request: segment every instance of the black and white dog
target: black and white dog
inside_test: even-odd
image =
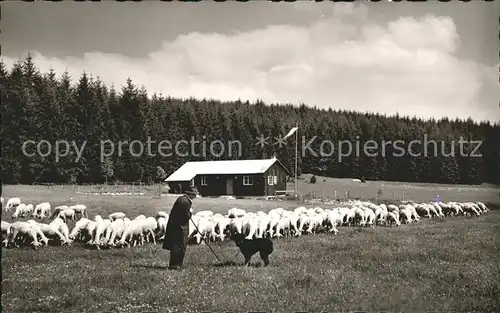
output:
[[[273,251],[273,243],[270,238],[265,238],[251,239],[253,240],[246,239],[244,235],[240,234],[233,234],[230,238],[236,245],[244,256],[245,260],[245,266],[249,266],[251,257],[256,253],[259,252],[260,256],[263,261],[265,266],[270,265],[269,256]]]

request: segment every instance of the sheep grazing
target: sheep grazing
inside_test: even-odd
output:
[[[489,211],[483,202],[425,202],[405,201],[398,205],[392,204],[375,204],[369,201],[349,200],[329,208],[300,206],[294,209],[275,208],[266,213],[262,211],[250,212],[237,208],[229,209],[225,215],[208,210],[198,211],[189,223],[189,239],[199,244],[205,241],[223,241],[234,234],[241,234],[247,239],[273,238],[277,239],[286,237],[327,233],[337,235],[340,227],[350,226],[373,227],[377,225],[390,226],[397,226],[414,223],[426,218],[449,216],[479,216]],[[34,217],[33,221],[8,223],[2,220],[2,244],[7,247],[11,245],[17,246],[21,243],[30,244],[36,248],[47,244],[49,240],[58,240],[62,246],[77,241],[96,247],[118,247],[142,245],[164,239],[170,214],[159,210],[153,218],[142,214],[131,220],[122,212],[111,213],[105,218],[96,214],[93,219],[87,218],[87,208],[84,204],[58,206],[51,211],[50,203],[44,202],[34,206],[12,201],[10,206],[16,208],[13,217]],[[70,232],[66,221],[75,220],[76,214],[81,217]],[[34,219],[43,219],[50,215],[53,220],[47,224],[38,222]]]
[[[44,202],[37,205],[34,210],[33,215],[34,218],[43,219],[49,215],[50,215],[51,206],[49,202]]]
[[[147,217],[144,221],[142,225],[142,232],[144,235],[145,240],[149,243],[149,239],[150,237],[154,244],[156,244],[155,236],[155,232],[157,228],[157,221],[152,217]]]
[[[72,240],[74,240],[78,238],[83,240],[83,231],[87,226],[89,222],[92,222],[88,219],[86,218],[82,218],[76,222],[74,227],[71,231],[69,235],[69,239]]]
[[[76,204],[78,205],[73,205],[68,208],[74,210],[75,214],[80,215],[82,217],[87,217],[87,207],[85,205],[81,204]]]
[[[48,224],[58,230],[64,237],[66,241],[66,243],[71,243],[71,241],[69,237],[69,229],[67,225],[64,220],[60,218],[57,218]]]
[[[114,212],[116,213],[109,214],[108,219],[112,221],[115,221],[117,219],[124,219],[126,217],[125,213],[121,212]]]
[[[231,208],[233,209],[229,209],[228,212],[227,217],[232,218],[241,217],[245,216],[246,212],[245,210],[236,208]]]
[[[168,224],[168,218],[166,218],[162,216],[161,216],[157,218],[157,228],[156,239],[159,240],[163,240],[165,236],[166,232],[167,222]]]
[[[220,241],[224,241],[224,240],[229,234],[230,228],[230,224],[231,220],[228,218],[220,214],[216,214],[211,218],[215,226],[213,236],[214,234],[214,240],[218,238]]]
[[[131,221],[127,218],[123,218],[125,219],[118,219],[112,222],[109,227],[111,230],[110,238],[106,237],[107,241],[108,239],[107,244],[109,246],[115,246],[116,244],[116,240],[120,238],[121,238],[124,233],[130,222]]]
[[[19,235],[24,242],[30,241],[29,244],[33,245],[34,249],[40,247],[41,245],[37,238],[39,234],[37,231],[30,223],[17,221],[13,223],[9,226],[8,233],[9,235],[8,240],[8,244],[11,244],[17,247],[19,247],[17,240]],[[42,238],[45,237],[42,232]]]
[[[7,202],[5,209],[7,212],[14,208],[15,208],[21,204],[21,202],[20,198],[16,197],[14,198],[10,198]]]
[[[131,244],[135,247],[138,244],[142,244],[143,240],[143,235],[142,231],[143,227],[142,224],[145,222],[141,219],[135,219],[131,221],[130,222],[123,233],[122,237],[116,245],[122,246],[122,247],[126,245],[130,248]]]
[[[12,224],[5,221],[1,221],[1,225],[2,241],[2,245],[6,247],[7,247],[8,241],[9,229],[11,225]]]
[[[57,216],[57,217],[62,219],[65,221],[71,220],[75,220],[75,212],[73,209],[67,208],[59,212],[59,213]]]
[[[93,240],[90,244],[95,246],[99,249],[100,247],[104,242],[105,237],[103,237],[108,226],[112,223],[110,219],[104,219],[101,221],[97,222],[97,224],[94,237],[93,236]]]
[[[336,236],[338,232],[338,230],[336,227],[340,225],[341,223],[341,216],[339,212],[339,210],[335,209],[333,210],[327,210],[326,214],[327,213],[325,226],[329,227],[328,232],[333,232]]]
[[[205,218],[209,218],[213,216],[215,214],[212,211],[208,210],[203,210],[205,211],[200,211],[195,214],[197,216],[203,217]]]
[[[375,222],[375,213],[372,209],[365,207],[361,208],[364,210],[365,218],[365,222],[366,222],[365,226],[374,226]]]
[[[26,205],[22,203],[17,206],[16,205],[16,210],[12,216],[15,219],[20,217],[24,217],[26,213],[25,209],[26,207]]]
[[[168,218],[169,215],[167,215],[169,214],[163,211],[159,211],[158,213],[157,211],[156,218],[159,219],[160,217],[167,218]]]
[[[69,244],[70,242],[59,230],[56,225],[52,224],[46,224],[37,222],[34,220],[30,220],[26,222],[32,224],[33,227],[38,227],[45,237],[48,238],[47,242],[52,239],[54,238],[58,239],[61,245],[65,244]]]
[[[60,212],[66,209],[69,209],[69,206],[65,205],[63,205],[55,207],[51,215],[50,214],[50,219],[53,219],[58,216]]]

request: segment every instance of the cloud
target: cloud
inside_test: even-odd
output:
[[[368,21],[366,7],[352,4],[335,5],[334,9],[322,9],[316,12],[324,16],[308,26],[275,25],[252,31],[235,33],[229,35],[213,33],[190,33],[178,36],[175,40],[164,42],[160,50],[151,52],[145,58],[130,58],[122,55],[88,51],[82,58],[58,59],[32,52],[36,63],[43,72],[52,67],[60,74],[66,69],[76,80],[84,70],[98,76],[108,84],[123,85],[128,76],[136,83],[145,85],[149,91],[183,97],[217,98],[223,100],[255,100],[259,97],[265,101],[296,103],[302,102],[324,108],[348,109],[425,117],[471,117],[477,120],[500,120],[498,105],[500,94],[496,69],[455,57],[454,53],[461,47],[453,19],[446,17],[426,16],[419,19],[403,17],[383,25]],[[314,9],[306,3],[295,2],[296,9],[315,13]],[[3,56],[8,66],[17,60]]]

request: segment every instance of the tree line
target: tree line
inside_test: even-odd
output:
[[[239,101],[224,102],[212,99],[179,99],[157,94],[148,97],[146,88],[135,85],[129,77],[123,87],[107,86],[98,78],[83,72],[76,82],[65,72],[58,78],[53,69],[43,74],[38,69],[29,55],[8,69],[0,62],[2,182],[8,184],[41,182],[62,183],[102,183],[106,181],[141,182],[159,181],[186,162],[192,160],[241,159],[265,158],[275,156],[293,172],[295,165],[295,135],[288,139],[285,146],[267,145],[263,148],[255,144],[259,135],[274,137],[285,134],[298,122],[299,128],[299,148],[298,172],[333,177],[362,177],[369,180],[474,184],[489,183],[500,184],[500,123],[479,122],[457,119],[426,120],[395,115],[391,116],[343,110],[321,109],[317,107],[269,104],[259,101],[254,103]],[[165,156],[158,153],[136,156],[124,152],[120,157],[117,152],[101,157],[101,143],[106,140],[116,143],[122,141],[158,142],[168,140],[173,143],[191,138],[211,142],[218,139],[225,143],[237,139],[241,144],[241,155],[234,149],[219,150],[220,154],[202,154],[199,145],[195,149],[199,153]],[[68,156],[57,159],[54,154],[26,156],[22,149],[23,143],[29,140],[54,142],[62,140],[85,146],[79,158],[76,151],[68,151]],[[381,153],[380,142],[401,140],[406,143],[416,140],[423,140],[425,135],[428,140],[436,140],[439,144],[413,145],[412,154],[402,153],[393,145],[384,146],[385,154]],[[353,154],[339,156],[339,147],[336,142],[347,140],[353,143]],[[379,144],[378,153],[365,153],[363,146],[371,139]],[[458,145],[461,137],[465,140],[482,142],[475,157],[469,155],[478,144]],[[300,150],[304,142],[309,147],[303,156]],[[324,144],[324,140],[331,140],[334,144],[333,148]],[[361,147],[360,154],[355,153],[355,142]],[[153,142],[152,151],[158,149]],[[456,155],[451,154],[453,145]],[[426,151],[428,155],[417,155]],[[308,143],[315,136],[315,141]]]

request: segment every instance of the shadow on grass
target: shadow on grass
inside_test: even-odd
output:
[[[230,261],[226,261],[222,263],[216,263],[212,265],[215,267],[245,267],[245,265],[241,262]],[[247,267],[252,267],[257,268],[262,267],[262,263],[258,262],[256,263],[249,263],[251,264]]]
[[[130,267],[135,268],[142,268],[151,269],[164,270],[168,269],[168,266],[164,265],[145,264],[131,264]]]

